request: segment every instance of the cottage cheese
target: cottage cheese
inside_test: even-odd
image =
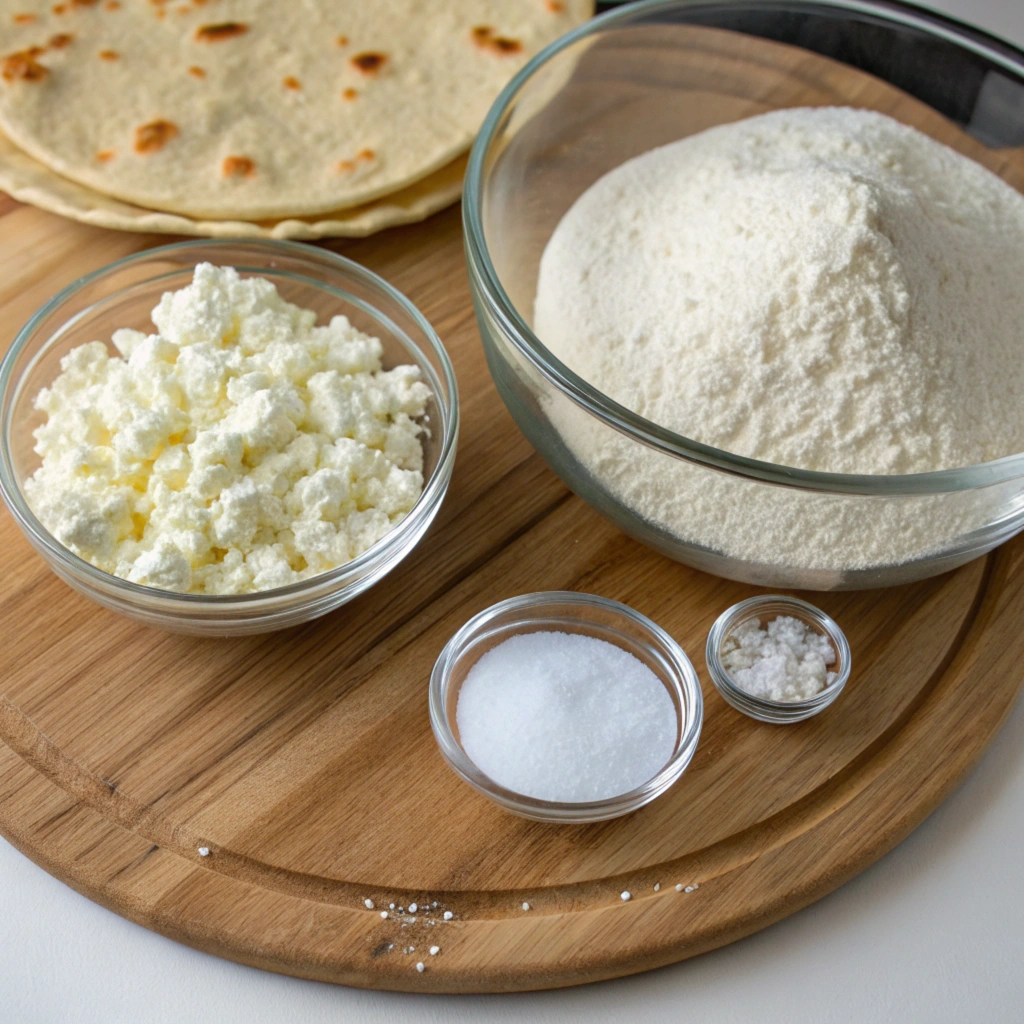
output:
[[[164,294],[152,315],[155,335],[123,328],[113,334],[114,355],[98,340],[72,349],[61,362],[62,373],[35,400],[48,419],[34,433],[41,466],[24,485],[30,506],[59,542],[100,569],[136,583],[188,593],[239,594],[284,586],[343,565],[381,539],[411,511],[423,488],[422,418],[431,393],[414,365],[383,370],[381,341],[357,331],[343,315],[317,327],[315,313],[286,302],[266,278],[241,278],[233,268],[199,264],[189,287]]]

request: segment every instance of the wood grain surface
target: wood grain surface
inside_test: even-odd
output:
[[[889,591],[809,595],[847,630],[854,672],[841,700],[817,718],[784,729],[750,721],[723,703],[707,679],[702,653],[707,631],[721,610],[756,590],[674,564],[624,536],[566,490],[517,431],[489,381],[468,297],[457,209],[421,225],[334,247],[387,277],[419,306],[450,348],[462,395],[463,428],[452,487],[436,523],[409,560],[359,600],[307,626],[260,637],[209,641],[154,632],[98,608],[53,577],[4,512],[0,514],[0,832],[38,864],[89,897],[138,923],[206,951],[271,970],[360,986],[418,991],[503,991],[568,985],[635,972],[695,955],[767,926],[834,889],[905,837],[965,775],[1004,720],[1020,688],[1024,645],[1024,541],[1019,539],[951,574]],[[430,666],[449,637],[469,616],[508,596],[544,588],[588,591],[626,602],[667,628],[692,655],[707,701],[704,733],[689,771],[665,796],[626,818],[588,826],[548,826],[508,816],[464,785],[446,768],[434,744],[426,709]],[[35,308],[78,275],[159,240],[92,229],[0,199],[0,344],[6,345]],[[856,85],[858,102],[887,108],[952,140],[956,130],[874,80],[823,79],[821,58],[804,55],[765,88],[771,105],[837,101]],[[418,903],[416,919],[381,909]],[[1012,167],[1007,154],[986,154],[995,169]]]

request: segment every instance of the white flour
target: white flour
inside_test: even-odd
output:
[[[556,355],[598,389],[648,419],[715,447],[773,463],[815,470],[878,474],[916,473],[983,462],[1024,450],[1024,363],[1020,333],[1024,318],[1024,197],[975,162],[881,114],[842,108],[784,110],[713,129],[645,154],[608,173],[580,197],[558,225],[541,260],[535,312],[535,331]],[[890,503],[798,493],[751,483],[676,462],[633,444],[564,403],[548,410],[573,452],[603,485],[647,519],[678,536],[750,561],[838,570],[899,562],[926,553],[986,519],[976,496],[952,495]]]

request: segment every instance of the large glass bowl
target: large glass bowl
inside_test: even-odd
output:
[[[439,509],[451,478],[459,426],[455,374],[439,337],[411,303],[377,275],[334,253],[307,245],[275,241],[197,241],[158,247],[118,261],[73,283],[42,307],[20,332],[0,365],[0,493],[23,533],[61,579],[98,603],[144,623],[179,632],[207,635],[241,635],[268,631],[308,621],[344,604],[382,578],[418,543]],[[384,368],[410,362],[418,365],[432,393],[426,415],[424,491],[408,516],[376,544],[344,566],[286,587],[234,597],[180,594],[132,583],[97,569],[61,545],[38,520],[25,499],[23,484],[39,465],[32,433],[45,417],[32,406],[37,393],[58,375],[60,360],[72,347],[94,340],[109,341],[114,330],[123,327],[152,331],[150,314],[163,293],[189,284],[196,264],[204,261],[236,268],[243,276],[257,275],[272,280],[286,300],[316,312],[320,324],[342,313],[359,329],[382,340]]]
[[[962,469],[903,476],[872,476],[811,472],[747,459],[673,433],[629,411],[592,387],[553,355],[531,329],[539,260],[548,240],[567,209],[597,179],[633,156],[709,127],[778,108],[813,105],[873,106],[938,136],[960,139],[959,148],[1022,188],[1024,163],[1012,149],[1024,145],[1024,54],[1005,43],[938,15],[888,0],[823,3],[806,0],[645,0],[601,16],[550,45],[515,77],[492,108],[471,155],[463,200],[466,250],[477,317],[491,372],[502,398],[525,435],[568,486],[628,533],[672,558],[722,576],[771,587],[849,589],[906,583],[956,567],[1005,541],[1024,527],[1024,454]],[[712,526],[706,513],[697,526],[686,505],[693,495],[713,495],[723,515]],[[734,529],[738,516],[756,518],[758,541],[748,544],[750,531]],[[642,491],[657,480],[661,504],[653,513]],[[805,541],[812,531],[818,540],[809,554]]]

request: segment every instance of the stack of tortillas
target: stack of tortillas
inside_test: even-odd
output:
[[[204,235],[307,238],[366,234],[386,226],[418,220],[458,199],[467,150],[497,93],[534,53],[593,13],[591,0],[13,0],[0,1],[0,190],[18,199],[85,222],[121,229]]]

